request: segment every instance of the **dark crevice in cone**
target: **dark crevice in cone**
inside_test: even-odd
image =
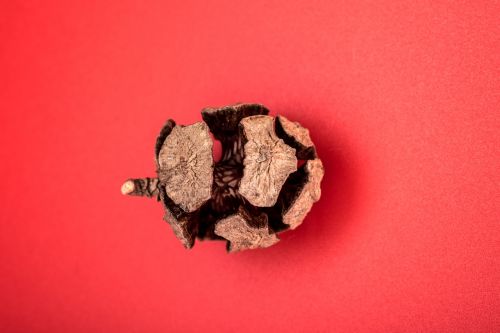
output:
[[[157,138],[155,146],[155,158],[158,164],[158,157],[161,149],[166,138],[171,132],[172,130],[176,125],[175,121],[171,119],[169,119],[164,125],[161,130],[159,135]]]
[[[196,235],[198,232],[198,228],[200,216],[198,212],[186,213],[169,198],[165,190],[165,187],[160,185],[159,190],[160,197],[165,209],[165,214],[164,218],[171,226],[176,236],[186,248],[191,248],[194,244]]]
[[[200,209],[200,216],[198,230],[196,237],[201,240],[225,240],[220,236],[216,235],[214,231],[215,225],[218,220],[225,217],[225,215],[219,213],[214,210],[212,206],[213,204],[213,199],[208,200]]]
[[[294,229],[301,224],[315,202],[319,200],[321,193],[320,184],[324,174],[324,169],[321,160],[316,158],[312,160],[308,160],[303,166],[305,173],[305,180],[304,184],[297,192],[294,198],[290,198],[290,203],[288,208],[283,215],[283,223],[289,225],[291,229]]]
[[[309,136],[308,130],[304,128],[298,123],[293,123],[283,116],[277,116],[275,123],[275,129],[277,136],[284,140],[286,144],[296,149],[296,155],[299,160],[307,160],[316,158],[317,156],[316,150]]]
[[[243,149],[241,137],[235,134],[222,140],[222,156],[219,162],[217,162],[214,168],[214,180],[212,190],[212,206],[213,210],[222,216],[226,216],[235,212],[242,202],[242,198],[238,191],[239,185],[243,172]]]
[[[264,210],[269,217],[270,227],[276,232],[280,232],[289,228],[289,226],[283,222],[283,216],[288,210],[307,182],[307,173],[304,164],[296,171],[290,175],[281,190],[277,202],[273,207],[265,208]]]
[[[220,108],[206,108],[202,110],[202,117],[209,127],[215,138],[222,142],[227,138],[238,134],[238,127],[241,120],[246,117],[256,115],[267,115],[270,111],[262,105],[258,104],[237,104]]]

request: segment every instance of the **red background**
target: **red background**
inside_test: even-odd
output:
[[[500,330],[500,186],[499,41],[498,2],[468,1],[303,1],[177,1],[117,1],[113,5],[95,1],[2,1],[0,8],[0,182],[0,332],[266,332],[492,332]],[[120,185],[126,178],[154,175],[153,146],[163,122],[170,117],[185,125],[200,120],[200,108],[241,102],[258,102],[309,127],[326,169],[322,196],[300,229],[284,234],[280,243],[272,248],[229,255],[221,242],[198,242],[192,251],[184,250],[164,221],[159,202],[120,196]]]

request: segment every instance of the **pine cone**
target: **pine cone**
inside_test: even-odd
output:
[[[196,239],[226,240],[228,252],[267,247],[279,242],[277,233],[298,227],[321,194],[320,185],[324,172],[308,130],[282,116],[272,117],[264,106],[257,104],[238,104],[221,108],[207,108],[202,111],[203,121],[188,126],[178,125],[172,120],[168,120],[162,129],[156,143],[155,152],[157,172],[157,178],[128,179],[122,186],[122,194],[155,197],[164,204],[165,219],[171,226],[176,236],[186,248],[192,248]],[[222,158],[214,162],[212,153],[213,143],[209,130],[222,146]]]

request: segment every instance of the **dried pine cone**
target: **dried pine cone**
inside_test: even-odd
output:
[[[200,239],[227,240],[227,248],[229,252],[270,246],[279,241],[276,233],[299,226],[321,194],[320,185],[324,172],[308,130],[282,116],[272,117],[264,106],[257,104],[238,104],[217,109],[209,108],[202,110],[203,121],[188,126],[176,125],[173,120],[168,120],[161,131],[156,143],[155,151],[157,171],[157,178],[128,179],[122,186],[122,194],[155,197],[163,202],[166,214],[164,218],[172,227],[176,236],[186,248],[192,248],[196,237]],[[208,131],[222,144],[222,158],[214,163],[212,152],[213,142]]]

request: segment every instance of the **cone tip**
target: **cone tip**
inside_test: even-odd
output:
[[[135,188],[134,182],[131,180],[127,180],[126,183],[125,181],[121,187],[121,192],[123,195],[127,195],[133,192]]]

